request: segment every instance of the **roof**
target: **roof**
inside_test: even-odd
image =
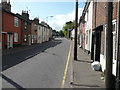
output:
[[[21,19],[27,21],[25,22],[31,23],[31,20],[25,18],[21,15],[17,13],[16,16]]]
[[[28,19],[26,19],[21,15],[17,13],[18,14],[13,13],[10,11],[3,9],[2,8],[2,12],[5,12],[17,17],[30,23],[32,22]]]
[[[2,12],[5,12],[15,16],[15,14],[10,11],[6,10],[2,8]]]
[[[79,25],[80,23],[84,18],[86,13],[91,1],[93,0],[87,0],[84,7],[82,14],[82,16],[80,16]]]

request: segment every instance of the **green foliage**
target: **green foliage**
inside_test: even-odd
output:
[[[65,29],[63,32],[64,36],[67,36],[67,31]]]
[[[61,29],[59,32],[59,35],[62,37],[64,37],[64,33]]]
[[[70,22],[66,22],[64,25],[62,29],[63,29],[64,36],[68,35],[67,34],[67,30],[69,29],[73,29],[75,25],[75,21],[71,22],[73,21],[69,21]]]

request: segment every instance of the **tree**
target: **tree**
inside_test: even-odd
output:
[[[64,37],[64,33],[61,29],[59,32],[59,35],[62,37]]]
[[[67,36],[67,30],[64,30],[63,32],[64,36]]]
[[[73,21],[68,21],[70,22],[66,22],[63,27],[62,29],[63,29],[64,36],[67,36],[67,30],[69,29],[73,29],[75,25],[75,21],[71,22]]]

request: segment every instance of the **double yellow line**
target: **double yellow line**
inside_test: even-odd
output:
[[[70,47],[67,60],[66,67],[65,67],[63,79],[61,84],[61,88],[64,88],[66,77],[68,69],[69,61],[70,61],[71,49],[71,44]]]

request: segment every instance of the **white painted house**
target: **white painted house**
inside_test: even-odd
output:
[[[93,1],[90,1],[89,3],[88,1],[85,7],[85,11],[84,9],[85,13],[85,50],[89,52],[91,52],[91,48],[92,38],[92,23],[93,9]]]
[[[37,39],[38,37],[37,41],[38,39],[37,43],[42,43],[43,41],[43,31],[42,27],[43,27],[40,23],[38,26],[38,32],[37,35],[38,33],[37,37],[38,35]]]
[[[115,18],[112,22],[113,26],[113,33],[112,31],[113,35],[113,65],[112,69],[114,69],[112,71],[113,75],[117,76],[116,75],[116,67],[117,53],[117,21]],[[100,54],[100,62],[102,69],[103,73],[106,67],[106,29],[107,31],[106,27],[106,23],[104,26],[105,31],[104,34],[104,55],[102,54]]]

